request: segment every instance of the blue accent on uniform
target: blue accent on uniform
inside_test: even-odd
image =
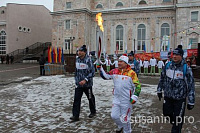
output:
[[[187,65],[186,62],[183,66],[183,76],[185,79],[185,77],[187,70]],[[169,61],[166,65],[165,69],[167,70],[172,62],[173,61]]]

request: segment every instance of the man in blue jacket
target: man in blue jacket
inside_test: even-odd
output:
[[[92,91],[93,82],[93,78],[95,74],[95,69],[91,59],[87,54],[87,52],[86,45],[81,46],[78,51],[78,56],[76,59],[76,64],[75,79],[75,83],[77,87],[76,86],[75,91],[73,107],[72,111],[73,115],[73,116],[69,118],[73,121],[78,121],[79,119],[80,110],[81,100],[84,91],[89,101],[90,112],[89,118],[91,118],[95,116],[96,115],[95,98]]]
[[[183,50],[179,47],[173,51],[173,59],[165,65],[165,67],[162,71],[159,83],[157,89],[157,94],[159,98],[160,101],[162,97],[162,90],[164,91],[164,95],[163,112],[164,116],[167,116],[169,120],[170,118],[170,123],[173,125],[171,131],[173,133],[181,133],[181,131],[184,119],[183,119],[185,111],[186,101],[186,97],[187,99],[187,109],[191,111],[194,107],[195,99],[195,89],[194,80],[191,68],[187,66],[183,58]]]
[[[128,62],[131,67],[134,72],[135,70],[135,72],[137,75],[137,77],[140,71],[140,64],[136,59],[135,57],[134,59],[134,54],[132,50],[128,55],[129,61],[130,62]]]

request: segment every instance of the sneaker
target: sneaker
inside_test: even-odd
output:
[[[97,115],[96,114],[96,113],[92,113],[87,117],[92,118]]]
[[[73,122],[78,121],[79,121],[79,118],[77,117],[72,116],[71,118],[70,116],[70,120],[75,121]]]
[[[120,129],[119,127],[117,130],[116,128],[116,133],[122,133],[123,132],[123,128]]]

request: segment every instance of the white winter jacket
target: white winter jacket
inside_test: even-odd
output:
[[[130,100],[131,98],[136,101],[137,101],[139,94],[141,90],[141,86],[139,82],[136,74],[131,68],[127,71],[123,73],[123,71],[121,71],[118,69],[117,68],[112,70],[108,73],[105,72],[101,66],[100,73],[101,77],[104,79],[113,79],[114,87],[113,92],[114,96],[113,103],[118,104],[130,104]],[[136,90],[137,88],[137,92]]]

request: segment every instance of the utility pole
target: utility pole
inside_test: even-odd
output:
[[[134,55],[135,53],[135,38],[134,40]]]

